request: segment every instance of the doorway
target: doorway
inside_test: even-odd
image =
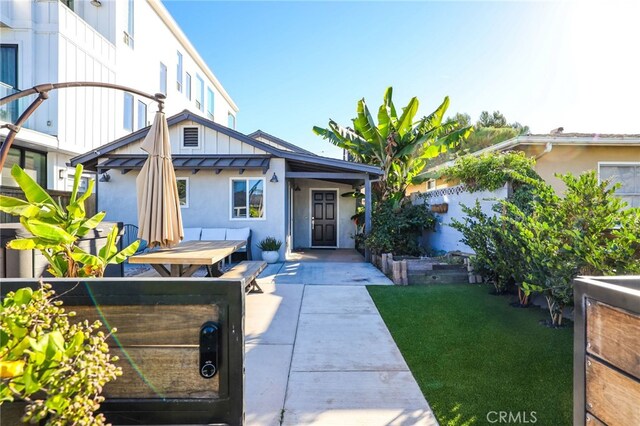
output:
[[[337,191],[333,190],[311,190],[311,243],[312,247],[321,247],[333,248],[337,247],[337,218],[338,210]]]

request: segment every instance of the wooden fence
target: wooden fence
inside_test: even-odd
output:
[[[0,186],[0,195],[9,196],[21,199],[26,199],[23,192],[20,188],[5,186]],[[70,198],[71,192],[66,191],[48,190],[47,191],[54,200],[59,201],[65,207],[68,203]],[[94,193],[85,202],[85,209],[87,217],[90,217],[96,214],[96,198]],[[19,218],[0,211],[0,223],[19,223]]]

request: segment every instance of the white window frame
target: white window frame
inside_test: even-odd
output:
[[[600,183],[602,182],[601,175],[601,166],[629,166],[640,167],[640,162],[636,162],[614,161],[602,161],[598,163],[598,167],[597,171],[598,177],[598,182]],[[640,196],[640,192],[628,193],[620,193],[620,194],[616,192],[615,195],[620,197],[625,196]]]
[[[176,184],[178,180],[183,180],[186,182],[185,186],[186,190],[185,199],[185,203],[184,205],[180,205],[181,208],[189,208],[190,188],[190,186],[189,177],[176,177]],[[178,200],[179,202],[179,198],[178,196]]]
[[[189,101],[192,99],[192,78],[190,73],[186,72],[185,73],[185,95]]]
[[[134,131],[135,123],[135,111],[136,105],[135,101],[134,96],[127,92],[124,92],[123,97],[123,129],[131,132]],[[128,104],[130,107],[130,113],[131,114],[127,115],[126,107]],[[130,120],[130,127],[127,127],[126,119],[129,118]]]
[[[177,88],[178,92],[182,93],[183,89],[183,82],[182,78],[183,74],[183,56],[180,51],[177,51],[177,77],[176,75],[177,83]]]
[[[138,98],[138,102],[136,104],[136,111],[137,115],[136,120],[136,130],[138,130],[147,126],[148,120],[148,105],[144,102]],[[141,106],[144,106],[144,119],[143,123],[140,122],[141,118],[142,118],[140,112]]]
[[[180,145],[182,149],[200,149],[202,146],[202,127],[198,125],[182,125],[184,126],[180,126]],[[194,147],[190,146],[185,146],[184,141],[184,129],[187,128],[197,128],[198,132],[198,145]]]
[[[263,177],[250,176],[246,177],[229,177],[229,220],[234,221],[266,221],[267,213],[267,183],[265,178]],[[248,189],[250,180],[262,180],[263,184],[263,214],[261,218],[255,218],[249,217],[249,193]],[[244,180],[247,182],[247,217],[233,217],[233,181]]]
[[[233,127],[227,127],[234,129],[235,131],[236,127],[236,116],[230,112],[228,112],[228,118],[227,125],[229,125],[229,121],[232,117],[233,121]]]
[[[166,65],[162,62],[160,62],[160,78],[159,93],[163,93],[166,97],[168,90],[168,69]],[[164,85],[164,91],[162,90]],[[164,71],[164,76],[163,74]]]
[[[124,32],[124,43],[132,49],[134,48],[134,30],[135,26],[134,15],[134,0],[128,0],[127,11],[127,28]]]
[[[196,79],[197,85],[199,85],[200,86],[196,88],[197,92],[195,98],[195,103],[197,108],[202,112],[204,112],[205,108],[204,104],[205,102],[204,95],[205,97],[205,92],[204,88],[205,86],[203,78],[201,77],[196,73]]]
[[[215,93],[211,87],[207,87],[206,95],[207,99],[207,109],[206,107],[207,116],[209,119],[214,120],[215,95]]]

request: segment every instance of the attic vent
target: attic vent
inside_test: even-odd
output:
[[[183,127],[183,147],[187,147],[196,148],[199,146],[199,129],[196,127]]]

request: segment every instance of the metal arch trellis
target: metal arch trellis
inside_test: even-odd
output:
[[[129,87],[109,83],[95,82],[67,82],[63,83],[49,83],[37,85],[29,89],[26,89],[0,99],[0,106],[27,96],[37,94],[38,96],[22,113],[15,123],[3,124],[0,128],[8,128],[9,131],[0,149],[0,171],[2,170],[10,148],[17,134],[28,119],[45,100],[49,98],[49,92],[53,90],[68,88],[91,87],[113,89],[131,93],[150,99],[158,103],[158,109],[161,113],[164,108],[165,95],[161,93],[157,93],[152,95]]]

